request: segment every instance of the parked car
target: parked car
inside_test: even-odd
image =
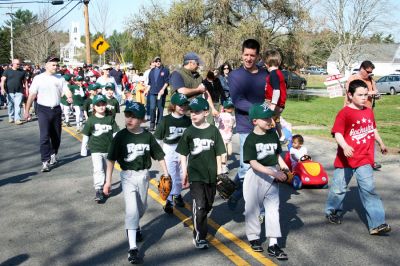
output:
[[[391,93],[389,94],[394,95],[400,92],[400,74],[392,74],[390,75],[384,76],[380,78],[380,79],[376,81],[377,88],[380,94],[386,94]]]
[[[318,75],[324,75],[328,74],[326,69],[314,66],[313,66],[306,68],[304,71],[305,74]]]
[[[287,88],[288,89],[297,89],[304,90],[306,89],[307,81],[306,79],[300,76],[293,72],[286,70],[282,70],[283,75],[284,75]]]

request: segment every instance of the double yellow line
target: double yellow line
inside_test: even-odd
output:
[[[216,232],[232,242],[259,262],[263,265],[276,265],[273,261],[265,257],[262,253],[254,252],[248,244],[244,241],[240,239],[235,235],[228,230],[221,226],[209,217],[208,220],[208,225],[212,227]],[[236,265],[251,265],[238,255],[219,240],[214,236],[208,233],[207,238],[211,244],[225,256],[229,259]],[[177,217],[190,228],[193,230],[193,226],[191,218],[186,215],[176,208],[174,208],[173,214]],[[149,188],[148,193],[155,201],[164,206],[164,202],[155,191]],[[80,134],[69,128],[63,126],[63,130],[81,142],[82,138]],[[157,182],[155,179],[151,179],[150,182],[154,187],[157,187]],[[191,206],[185,202],[185,208],[191,212]],[[121,171],[119,165],[115,165],[117,170]]]

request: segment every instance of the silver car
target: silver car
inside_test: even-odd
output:
[[[378,81],[376,81],[377,88],[379,93],[384,94],[388,94],[394,95],[400,92],[400,74],[393,74],[385,76],[381,77]]]

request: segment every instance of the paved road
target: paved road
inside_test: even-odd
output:
[[[79,137],[70,128],[63,132],[60,152],[61,164],[49,173],[40,173],[39,139],[37,122],[31,122],[18,127],[7,123],[6,111],[0,110],[1,151],[0,156],[0,265],[127,265],[127,243],[124,228],[124,206],[117,172],[114,177],[113,196],[103,205],[97,205],[93,200],[93,194],[90,157],[83,158],[79,156],[80,146]],[[210,239],[212,246],[207,250],[196,250],[191,243],[190,214],[189,207],[176,210],[174,216],[164,215],[153,181],[150,187],[147,212],[140,222],[146,239],[139,246],[145,265],[271,265],[275,264],[286,265],[399,265],[400,236],[398,228],[400,228],[399,185],[398,173],[400,169],[399,155],[378,157],[383,164],[383,170],[376,172],[377,189],[383,199],[388,219],[394,230],[389,236],[377,237],[369,236],[365,223],[365,214],[361,207],[354,181],[351,184],[345,206],[346,212],[343,224],[339,226],[327,224],[324,218],[323,211],[327,190],[305,189],[297,191],[286,185],[281,185],[281,223],[284,237],[281,242],[290,259],[285,262],[270,260],[266,254],[253,253],[246,242],[242,201],[235,212],[229,210],[225,202],[218,195],[210,218]],[[322,163],[331,176],[333,159],[335,154],[335,144],[329,140],[306,137],[306,145],[314,159]],[[235,174],[234,168],[238,166],[238,153],[231,164],[231,177]],[[186,202],[191,201],[187,189],[183,194]],[[152,177],[159,173],[155,166],[151,171]],[[234,150],[238,149],[237,135],[234,142]],[[124,124],[119,117],[119,124]]]

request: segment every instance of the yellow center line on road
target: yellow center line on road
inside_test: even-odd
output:
[[[215,237],[207,233],[207,238],[212,245],[236,265],[243,265],[249,266],[247,265],[251,265],[243,259],[238,255],[221,242]],[[177,217],[183,222],[188,225],[189,228],[193,230],[193,227],[191,218],[187,216],[175,208],[173,214]],[[156,201],[163,206],[164,202],[159,196],[158,193],[154,192],[152,189],[148,189],[148,194]],[[63,127],[64,132],[65,131],[79,141],[82,141],[82,137],[77,133],[70,129]],[[116,164],[115,167],[118,171],[121,171],[120,165]],[[154,185],[158,183],[154,180],[149,181]]]

